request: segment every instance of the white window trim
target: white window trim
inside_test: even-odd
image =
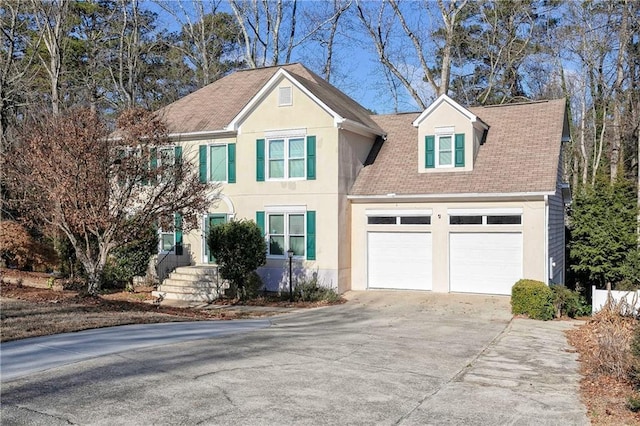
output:
[[[275,130],[270,130],[265,132],[265,139],[271,139],[290,138],[301,137],[306,138],[307,130],[306,128],[298,128],[294,129],[289,129],[283,130],[279,129]]]
[[[365,212],[366,216],[423,216],[432,215],[432,209],[417,210],[413,210],[409,209],[410,210],[366,210]]]
[[[434,133],[437,135],[450,135],[455,133],[455,127],[453,126],[448,126],[444,127],[436,127]]]
[[[464,216],[493,215],[509,215],[522,214],[524,209],[520,208],[489,208],[467,209],[460,209],[452,208],[447,210],[447,215]]]
[[[211,143],[207,144],[207,179],[209,182],[224,183],[228,183],[229,158],[229,154],[228,149],[229,142],[221,142],[219,143]],[[225,180],[221,181],[213,180],[211,174],[211,166],[212,162],[211,153],[211,146],[225,146]]]
[[[175,231],[171,232],[161,230],[163,229],[158,229],[158,254],[175,254],[176,239],[175,235]],[[162,236],[165,234],[169,234],[173,235],[173,249],[171,250],[163,250],[163,245]]]
[[[157,167],[161,167],[163,165],[162,162],[162,157],[161,152],[171,150],[172,160],[171,164],[168,165],[170,166],[175,165],[176,156],[175,149],[176,149],[174,145],[165,145],[157,148],[156,155],[156,157]]]
[[[298,206],[283,206],[285,210],[274,210],[275,206],[271,206],[270,208],[265,208],[265,225],[266,231],[265,238],[267,246],[267,259],[284,259],[288,258],[287,250],[289,249],[289,240],[290,236],[289,231],[289,215],[302,215],[303,219],[304,255],[294,255],[292,259],[305,259],[307,254],[307,219],[306,210],[300,210]],[[283,253],[282,255],[274,254],[270,254],[270,237],[269,220],[271,215],[283,215],[284,219],[284,242]]]
[[[306,205],[269,205],[264,208],[265,213],[275,213],[273,214],[282,213],[288,214],[291,213],[306,213],[307,210]]]
[[[453,168],[455,161],[455,142],[453,133],[441,133],[435,135],[434,153],[435,159],[435,168]],[[449,137],[451,141],[450,149],[451,153],[451,163],[444,165],[440,164],[440,139],[444,137]]]
[[[299,181],[306,180],[307,172],[307,156],[306,135],[294,134],[287,136],[265,137],[265,176],[265,181]],[[303,155],[302,159],[304,163],[303,177],[288,177],[289,173],[289,141],[292,139],[303,139]],[[270,143],[275,140],[284,140],[284,157],[283,159],[284,163],[283,178],[272,178],[270,175]]]

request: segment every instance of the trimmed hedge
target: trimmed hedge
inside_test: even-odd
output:
[[[513,315],[523,314],[529,316],[529,318],[543,320],[550,320],[554,317],[553,292],[545,283],[539,281],[527,279],[521,279],[512,286],[512,295],[511,299],[512,311]]]

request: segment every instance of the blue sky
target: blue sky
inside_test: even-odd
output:
[[[379,113],[394,113],[394,104],[390,97],[390,92],[384,78],[381,66],[366,34],[361,31],[351,31],[338,34],[335,44],[333,61],[335,68],[331,83],[367,108]],[[306,44],[295,48],[292,55],[292,62],[300,62],[320,75],[322,64],[322,53],[317,50],[319,46]],[[158,14],[160,28],[172,31],[179,31],[180,23],[170,14],[153,2],[146,0],[142,6]],[[417,107],[404,90],[400,90],[403,96],[399,104],[399,111],[416,111]],[[304,0],[299,3],[299,12],[323,5],[320,1]],[[219,6],[220,11],[232,13],[228,4],[224,2]],[[168,3],[177,8],[178,2]]]

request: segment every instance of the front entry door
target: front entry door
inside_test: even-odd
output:
[[[205,223],[205,257],[209,263],[215,263],[215,259],[210,252],[207,242],[207,238],[209,233],[209,230],[216,225],[223,224],[227,222],[227,214],[211,214],[206,217]]]

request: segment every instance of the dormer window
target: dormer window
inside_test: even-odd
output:
[[[474,161],[477,156],[481,143],[481,137],[488,129],[488,125],[470,111],[443,94],[413,121],[413,126],[418,128],[418,173],[427,173],[470,172],[474,167]]]
[[[452,135],[438,135],[436,138],[436,146],[435,148],[438,153],[436,160],[436,167],[452,167],[453,165]]]
[[[455,129],[452,127],[441,127],[435,129],[435,135],[427,135],[425,138],[425,168],[441,168],[464,167],[464,153],[465,147],[464,140],[465,136],[463,133],[457,134],[454,133]]]

